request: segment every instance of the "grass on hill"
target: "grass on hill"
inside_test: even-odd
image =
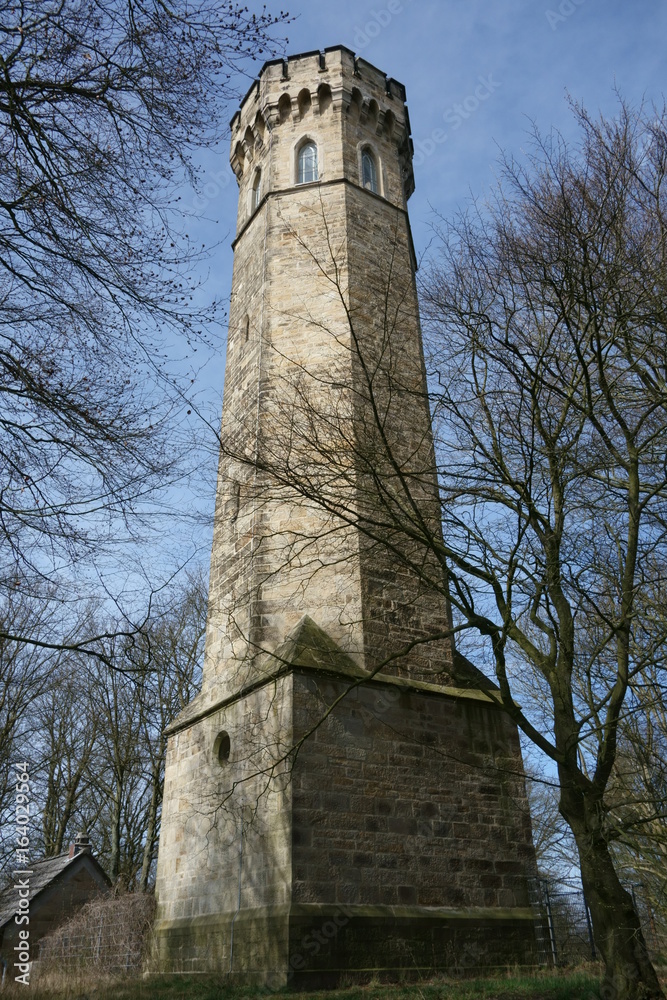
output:
[[[71,982],[61,988],[34,986],[30,991],[31,1000],[262,1000],[274,997],[278,1000],[600,1000],[598,975],[586,970],[558,973],[546,973],[468,980],[442,980],[404,984],[372,984],[328,991],[306,992],[272,991],[259,987],[233,987],[218,977],[201,976],[191,977],[151,977],[100,985]],[[5,997],[14,996],[17,987],[2,991]]]

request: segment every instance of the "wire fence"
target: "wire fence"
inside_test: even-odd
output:
[[[577,890],[551,879],[539,878],[532,881],[531,890],[533,907],[538,915],[536,922],[536,935],[541,963],[547,965],[569,965],[587,961],[595,961],[600,958],[594,942],[590,911],[583,890]],[[631,892],[642,926],[642,930],[651,959],[656,965],[667,965],[667,925],[663,915],[656,913],[639,885],[627,885],[627,889]]]
[[[155,901],[153,895],[137,893],[93,901],[82,908],[77,915],[40,942],[39,960],[40,976],[57,973],[69,975],[78,971],[89,970],[96,975],[113,978],[141,971],[155,910]]]

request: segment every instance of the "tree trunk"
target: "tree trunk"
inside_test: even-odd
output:
[[[158,760],[154,765],[151,778],[152,784],[151,800],[149,805],[146,829],[146,837],[143,855],[139,887],[141,892],[147,892],[151,866],[154,854],[157,825],[157,815],[161,797],[160,764]]]
[[[115,883],[118,878],[120,870],[120,856],[122,793],[122,780],[117,777],[115,781],[115,796],[112,803],[111,825],[110,836],[110,845],[109,874],[112,882]]]
[[[607,841],[603,835],[600,820],[601,812],[596,803],[592,803],[581,790],[568,789],[562,785],[560,811],[572,829],[578,847],[584,892],[590,909],[595,943],[606,964],[600,1000],[664,1000],[664,995],[648,954],[638,915],[631,894],[621,885],[615,870]]]

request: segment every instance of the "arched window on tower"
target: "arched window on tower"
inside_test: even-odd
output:
[[[262,195],[261,186],[261,170],[257,169],[254,176],[253,181],[251,203],[251,210],[253,211],[257,209],[260,203]]]
[[[309,140],[300,147],[298,154],[298,161],[297,182],[301,184],[316,181],[318,180],[318,160],[317,147],[314,141]]]
[[[378,182],[377,165],[372,152],[368,149],[362,150],[362,186],[367,189],[378,194]]]

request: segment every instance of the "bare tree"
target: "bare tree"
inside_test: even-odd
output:
[[[656,658],[663,659],[667,633],[648,627],[646,598],[666,566],[667,410],[664,369],[666,335],[667,237],[665,190],[667,127],[664,113],[645,115],[622,106],[617,121],[596,121],[576,106],[582,145],[573,152],[557,137],[540,140],[526,167],[505,162],[505,185],[493,204],[459,220],[443,233],[442,257],[425,281],[437,432],[448,459],[441,476],[445,547],[453,603],[464,624],[487,638],[504,706],[525,734],[556,763],[560,788],[559,809],[574,834],[596,941],[606,965],[606,985],[618,997],[663,996],[648,958],[633,899],[619,881],[611,851],[608,792],[629,692]],[[548,707],[549,727],[538,728],[518,704],[513,677],[529,663]]]
[[[93,633],[107,635],[103,661],[71,651],[47,648],[52,631],[60,633],[62,610],[55,601],[30,602],[18,592],[13,595],[12,617],[34,641],[29,643],[0,640],[0,814],[5,820],[0,847],[0,868],[15,866],[13,762],[29,760],[31,806],[30,857],[58,855],[81,828],[89,831],[97,855],[110,874],[130,888],[149,889],[153,878],[160,824],[166,748],[165,727],[193,697],[200,683],[206,610],[206,586],[201,574],[192,572],[174,580],[153,600],[150,616],[136,634],[124,635],[122,623],[100,622],[89,606],[81,609],[77,630],[72,631],[72,612],[65,610],[73,646],[81,635]]]
[[[646,671],[632,686],[629,699],[631,709],[620,727],[618,752],[609,792],[610,825],[613,838],[614,853],[619,869],[627,880],[641,886],[643,896],[667,927],[667,704],[665,700],[664,668]]]
[[[228,98],[236,96],[231,81],[249,59],[271,49],[273,27],[286,19],[221,0],[167,3],[159,0],[25,0],[19,3],[0,1],[0,473],[1,591],[31,586],[34,579],[62,577],[95,546],[101,552],[137,526],[150,498],[176,474],[174,464],[185,444],[176,422],[192,372],[182,381],[168,361],[169,350],[187,353],[202,334],[202,322],[212,315],[200,306],[191,272],[201,253],[186,234],[177,188],[194,178],[193,151],[216,143],[224,135]],[[7,622],[7,635],[29,640]]]
[[[35,771],[41,778],[43,800],[42,807],[42,824],[43,848],[46,856],[57,855],[64,849],[67,832],[72,832],[72,825],[79,803],[89,787],[94,774],[94,758],[95,746],[99,733],[99,715],[95,705],[94,692],[88,688],[86,667],[70,662],[54,672],[50,679],[48,689],[40,700],[36,714],[38,733],[35,743],[40,748],[41,760],[35,762]]]
[[[156,613],[149,636],[149,653],[145,677],[146,687],[143,697],[144,713],[141,736],[144,762],[143,769],[147,801],[143,823],[143,847],[138,882],[139,890],[146,891],[153,879],[160,827],[167,739],[165,731],[169,723],[192,700],[200,685],[204,645],[207,599],[206,585],[201,575],[192,575],[166,606]]]
[[[578,860],[576,848],[570,829],[558,812],[558,789],[557,784],[544,775],[536,775],[528,771],[527,778],[527,788],[531,813],[533,838],[539,875],[564,884],[576,884],[578,875]]]
[[[161,596],[138,636],[113,640],[106,654],[116,669],[88,666],[85,673],[89,717],[95,720],[95,734],[90,760],[90,774],[77,804],[78,815],[89,825],[101,858],[113,880],[121,879],[127,887],[146,890],[151,883],[159,833],[166,749],[165,727],[192,698],[199,687],[205,623],[206,593],[202,576],[193,574]]]
[[[22,634],[30,636],[33,642],[27,645],[0,635],[0,816],[7,821],[0,824],[0,868],[15,861],[15,803],[14,772],[11,767],[16,761],[25,759],[26,747],[35,745],[39,737],[39,710],[41,699],[49,687],[53,673],[58,668],[59,652],[42,648],[40,642],[46,642],[60,626],[58,611],[44,592],[37,600],[30,600],[19,593],[13,593],[4,605],[3,627],[9,623]]]

